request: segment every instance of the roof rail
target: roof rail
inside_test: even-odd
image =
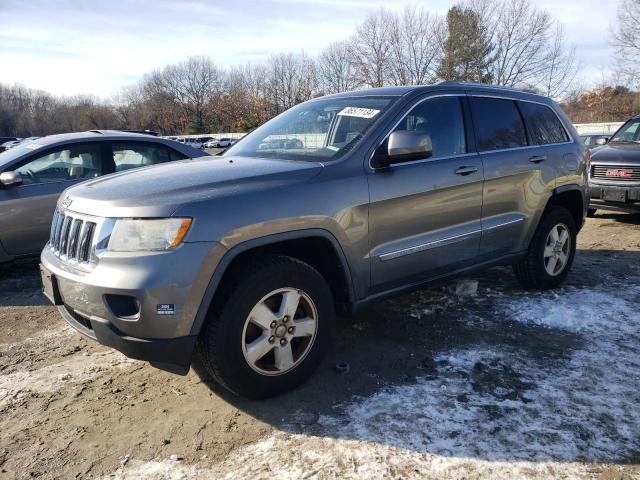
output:
[[[502,90],[523,92],[530,93],[536,93],[532,91],[524,88],[518,88],[492,84],[482,83],[478,82],[456,81],[446,80],[448,81],[442,81],[437,83],[437,85],[447,85],[465,87],[465,86],[472,87],[478,87],[482,88]]]

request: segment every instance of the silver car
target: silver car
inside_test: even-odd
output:
[[[49,229],[57,198],[63,190],[79,182],[107,174],[158,163],[204,156],[209,154],[185,145],[152,136],[114,131],[95,131],[54,135],[23,143],[0,154],[0,263],[22,256],[37,255],[48,240]]]
[[[214,162],[199,160],[161,165],[83,183],[66,191],[60,198],[49,241],[40,258],[44,290],[66,321],[81,333],[130,356],[177,373],[187,373],[196,351],[208,375],[234,392],[251,397],[267,397],[294,387],[311,375],[329,345],[335,313],[350,314],[382,298],[481,268],[511,264],[524,287],[542,290],[560,285],[569,273],[586,211],[587,152],[574,127],[555,103],[548,98],[504,88],[449,82],[431,86],[372,89],[315,99],[292,108],[251,133]]]

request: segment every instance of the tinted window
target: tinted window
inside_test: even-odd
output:
[[[185,155],[177,151],[170,148],[168,148],[169,155],[170,159],[170,161],[182,160],[183,159],[190,158]]]
[[[432,158],[466,153],[466,144],[463,114],[459,97],[437,97],[418,104],[399,124],[394,131],[408,130],[419,131],[429,134],[431,138],[433,152]]]
[[[22,177],[24,185],[56,182],[98,177],[101,173],[99,150],[99,144],[95,143],[88,144],[74,144],[40,155],[28,160],[19,167],[15,169]]]
[[[115,165],[115,171],[121,171],[170,161],[169,151],[162,145],[158,145],[130,142],[115,142],[112,147],[113,153],[113,158]]]
[[[522,113],[529,127],[531,138],[531,143],[535,145],[540,145],[567,142],[569,140],[564,128],[557,116],[549,107],[543,105],[526,102],[521,102],[520,105]]]
[[[472,112],[478,133],[477,143],[479,151],[483,151],[518,147],[527,145],[524,125],[521,117],[514,102],[510,100],[478,97],[471,97]]]

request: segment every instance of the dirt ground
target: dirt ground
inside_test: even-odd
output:
[[[588,221],[579,238],[575,265],[564,288],[540,294],[521,290],[509,268],[499,268],[374,305],[356,317],[339,321],[331,350],[315,375],[294,392],[263,402],[235,398],[200,377],[197,366],[183,378],[128,359],[73,332],[41,295],[36,260],[0,266],[0,478],[351,478],[640,478],[640,215],[602,214]],[[337,362],[349,362],[348,373],[337,373]]]

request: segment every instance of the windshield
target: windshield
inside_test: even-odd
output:
[[[317,161],[325,161],[335,159],[347,152],[364,134],[391,104],[395,97],[347,97],[323,99],[303,103],[281,114],[246,136],[242,141],[228,150],[225,155]]]
[[[640,117],[630,120],[619,129],[610,141],[610,143],[615,142],[631,142],[640,143]]]
[[[28,153],[30,153],[39,148],[43,146],[43,145],[37,142],[31,141],[23,141],[18,145],[10,149],[0,153],[0,168],[4,167],[16,159],[21,157]]]

